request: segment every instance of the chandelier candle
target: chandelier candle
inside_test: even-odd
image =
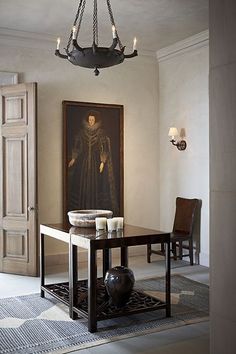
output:
[[[132,58],[138,55],[136,47],[137,40],[135,36],[133,47],[133,52],[129,54],[124,54],[125,49],[119,37],[112,10],[110,0],[104,0],[107,5],[108,13],[112,27],[112,35],[113,39],[111,43],[110,47],[99,46],[98,41],[99,34],[98,27],[98,11],[97,0],[89,0],[93,2],[92,33],[92,45],[85,47],[81,47],[77,41],[79,37],[82,20],[87,0],[80,0],[73,25],[69,35],[68,43],[65,49],[65,54],[60,53],[58,41],[55,53],[55,55],[63,59],[67,59],[71,64],[87,68],[93,68],[96,76],[99,75],[99,69],[109,67],[120,64],[127,58]]]
[[[76,40],[76,28],[74,25],[72,28],[72,39],[75,40]]]
[[[60,38],[57,38],[57,50],[61,49],[60,48]]]
[[[116,30],[114,24],[112,27],[112,31],[113,39],[117,38],[116,34]]]
[[[137,39],[135,36],[133,43],[133,51],[135,51],[137,46]]]

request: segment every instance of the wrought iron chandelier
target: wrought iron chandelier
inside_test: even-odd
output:
[[[88,68],[95,68],[94,72],[96,76],[99,75],[99,69],[113,66],[122,63],[127,58],[131,58],[137,56],[138,54],[136,47],[137,40],[134,37],[133,48],[133,52],[130,54],[124,54],[125,46],[123,46],[119,37],[115,23],[110,2],[110,0],[106,0],[109,15],[112,28],[113,41],[110,47],[102,47],[98,45],[98,15],[97,0],[93,0],[93,39],[92,46],[82,48],[78,43],[78,37],[86,4],[86,0],[80,0],[72,29],[70,33],[67,45],[65,49],[65,54],[60,54],[60,38],[57,39],[57,47],[55,51],[55,55],[63,59],[67,59],[72,64]]]

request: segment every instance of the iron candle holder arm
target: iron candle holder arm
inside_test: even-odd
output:
[[[83,48],[79,46],[76,39],[73,39],[72,42],[74,47],[79,51],[83,52]]]
[[[59,49],[56,49],[55,51],[55,55],[63,59],[68,59],[68,56],[60,53]]]
[[[124,58],[132,58],[136,56],[138,56],[138,51],[136,50],[134,50],[133,53],[124,55]]]
[[[118,40],[116,36],[114,39],[113,37],[113,41],[110,47],[109,46],[109,51],[113,51],[116,47],[118,43]]]

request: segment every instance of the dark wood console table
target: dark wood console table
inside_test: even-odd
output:
[[[170,292],[170,234],[163,232],[129,225],[125,225],[123,230],[117,232],[109,233],[101,231],[98,232],[94,229],[63,226],[62,224],[57,224],[53,225],[40,225],[40,239],[41,251],[40,255],[41,285],[41,296],[44,297],[44,293],[47,292],[69,306],[70,317],[76,319],[78,314],[88,319],[88,330],[94,333],[97,329],[97,321],[129,314],[160,309],[165,309],[167,318],[171,315]],[[164,302],[148,295],[143,292],[136,289],[133,291],[129,302],[124,308],[118,309],[109,303],[109,298],[106,292],[103,280],[107,270],[111,267],[111,248],[120,248],[121,252],[121,265],[128,266],[128,247],[133,246],[151,244],[163,243],[164,242],[166,250],[166,297]],[[65,242],[69,244],[69,282],[45,285],[44,248],[44,235],[46,235]],[[88,250],[88,279],[78,281],[78,259],[77,246]],[[97,250],[103,250],[103,278],[97,278]]]

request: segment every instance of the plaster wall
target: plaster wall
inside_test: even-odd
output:
[[[158,78],[157,65],[155,57],[139,56],[113,68],[102,70],[99,77],[95,77],[92,70],[75,67],[67,62],[55,57],[52,50],[21,47],[1,46],[0,61],[0,71],[20,72],[20,82],[38,82],[38,159],[39,223],[53,223],[62,220],[62,151],[63,147],[62,114],[62,101],[66,100],[90,102],[119,104],[124,105],[124,216],[127,223],[154,228],[159,228],[159,175],[158,102]],[[63,245],[51,241],[47,245],[47,253],[53,253],[63,252]]]
[[[209,116],[208,91],[209,51],[208,40],[203,41],[204,45],[200,45],[194,36],[194,44],[186,49],[185,46],[186,42],[177,44],[165,49],[165,57],[162,56],[163,51],[158,53],[159,61],[159,99],[160,139],[160,227],[164,230],[171,230],[173,226],[174,215],[175,211],[175,200],[177,196],[189,198],[197,198],[202,201],[202,205],[199,223],[200,223],[200,229],[194,236],[198,244],[200,240],[200,264],[209,266]],[[177,127],[180,134],[181,128],[185,130],[185,139],[187,142],[187,149],[184,151],[180,151],[169,142],[168,131],[171,126]],[[189,37],[188,44],[193,40]],[[203,37],[207,34],[203,33]]]
[[[236,121],[236,102],[235,98],[236,86],[236,49],[235,45],[236,35],[236,2],[232,0],[225,1],[215,0],[210,0],[210,199],[211,203],[210,218],[211,222],[210,227],[210,264],[211,268],[210,279],[210,350],[210,354],[235,354],[236,312],[236,297],[235,250],[236,246],[235,227],[236,197],[236,147],[235,143]]]

